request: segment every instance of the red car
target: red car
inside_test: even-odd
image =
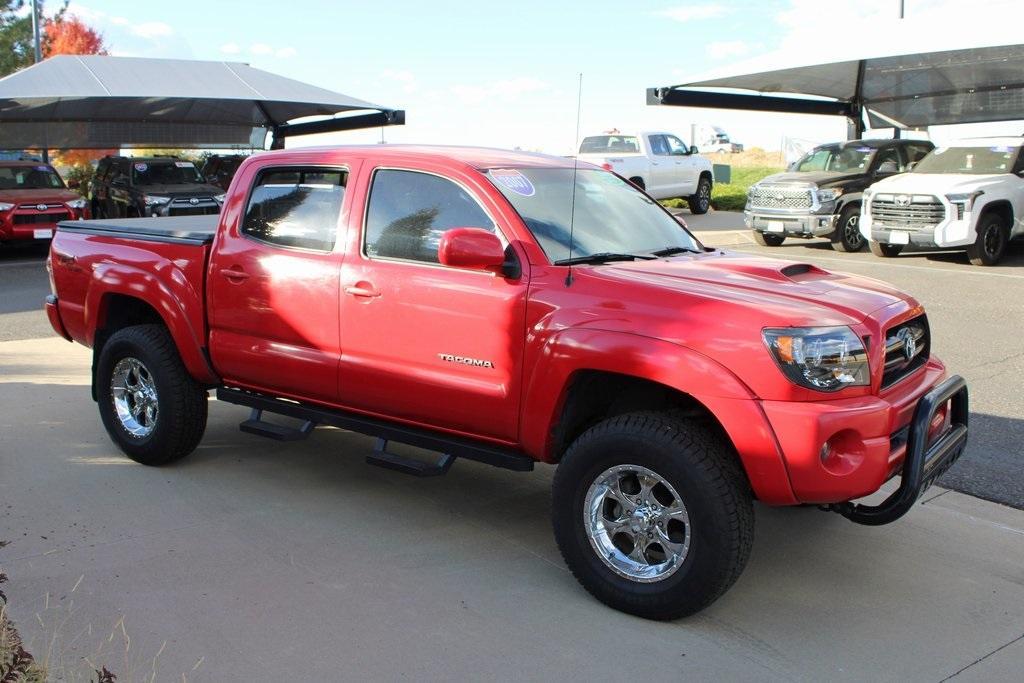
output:
[[[93,392],[105,428],[123,452],[144,465],[165,465],[190,453],[204,436],[208,393],[253,410],[242,431],[279,440],[306,439],[320,423],[378,436],[370,462],[417,475],[443,474],[459,456],[515,470],[531,470],[535,462],[556,465],[552,506],[555,535],[568,566],[590,592],[616,609],[664,620],[696,612],[720,596],[739,576],[752,549],[754,499],[770,505],[818,504],[864,524],[883,524],[904,515],[927,486],[960,456],[967,438],[967,387],[932,354],[928,320],[919,302],[881,282],[826,271],[809,264],[728,253],[704,247],[655,201],[623,179],[605,170],[561,158],[484,149],[378,146],[274,151],[245,160],[231,185],[220,217],[64,222],[52,243],[50,258],[54,290],[45,307],[56,332],[95,349]],[[433,464],[389,453],[387,440],[414,444],[443,454]],[[898,475],[901,486],[879,506],[853,503]],[[298,420],[292,427],[265,420],[267,413]]]
[[[0,243],[51,239],[58,221],[88,218],[85,200],[76,192],[67,188],[59,175],[50,165],[35,161],[0,161]]]

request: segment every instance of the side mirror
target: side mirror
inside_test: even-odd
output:
[[[80,183],[78,179],[69,179],[66,184],[68,188],[74,190],[79,189]]]
[[[495,234],[480,228],[463,227],[448,230],[443,233],[438,249],[439,263],[452,267],[497,272],[502,272],[505,262],[505,251],[499,239]]]
[[[699,153],[698,149],[695,145],[691,145],[689,148],[689,154],[694,155]]]

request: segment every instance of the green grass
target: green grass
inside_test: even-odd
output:
[[[742,211],[745,205],[747,192],[749,187],[767,176],[779,172],[784,169],[773,167],[739,167],[733,166],[731,170],[731,183],[717,183],[713,186],[711,203],[714,210],[731,211]],[[685,200],[679,199],[668,199],[661,202],[665,206],[671,208],[684,208],[688,206]]]

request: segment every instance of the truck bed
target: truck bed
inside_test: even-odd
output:
[[[208,244],[212,242],[217,229],[219,219],[219,215],[204,215],[200,216],[176,216],[155,218],[103,219],[83,221],[63,221],[58,224],[58,230],[69,232],[123,237],[148,241],[173,242],[191,244]]]

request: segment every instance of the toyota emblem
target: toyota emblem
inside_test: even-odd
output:
[[[907,195],[899,195],[895,197],[895,204],[901,206],[909,206],[911,202],[911,197]]]
[[[916,340],[911,329],[909,328],[902,328],[897,334],[897,339],[903,343],[903,354],[906,361],[909,362],[913,360],[917,353]]]
[[[194,205],[198,204],[200,200],[198,198],[194,197],[189,199],[190,204]]]
[[[35,208],[40,211],[45,211],[49,208],[47,204],[37,204]]]

